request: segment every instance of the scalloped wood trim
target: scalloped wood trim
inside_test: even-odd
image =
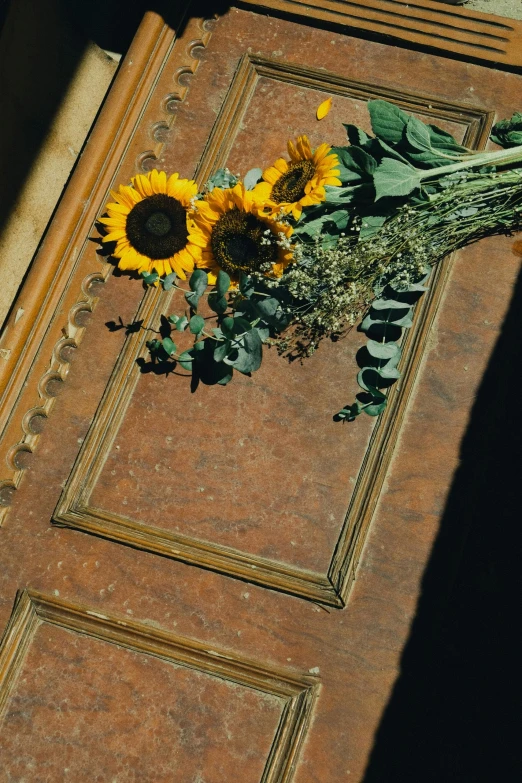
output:
[[[152,132],[140,126],[141,114],[155,85],[156,76],[174,46],[175,32],[156,14],[148,12],[122,65],[88,143],[88,148],[76,169],[41,249],[37,256],[5,328],[0,345],[0,525],[8,510],[11,492],[19,486],[24,472],[23,453],[33,453],[40,436],[32,421],[37,417],[48,417],[54,405],[52,382],[64,381],[70,369],[64,347],[79,347],[85,328],[77,318],[82,311],[92,312],[98,299],[89,289],[94,282],[105,282],[112,267],[83,250],[134,136],[139,137],[139,145],[152,136],[157,142],[153,149],[137,154],[133,173],[154,164],[162,149],[161,130],[169,129],[175,118],[171,102],[184,100],[188,88],[179,81],[183,74],[196,72],[199,62],[194,52],[196,48],[206,46],[211,34],[204,19],[192,19],[187,24],[188,43],[173,77],[175,88],[163,101],[164,117],[152,125]],[[82,280],[79,294],[75,284],[78,279]],[[27,385],[29,375],[34,381]]]

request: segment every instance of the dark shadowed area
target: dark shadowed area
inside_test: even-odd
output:
[[[461,463],[451,489],[436,542],[424,578],[417,614],[402,659],[402,668],[377,735],[364,783],[472,783],[517,780],[520,774],[516,687],[519,669],[519,646],[516,640],[519,614],[520,574],[519,526],[521,513],[522,423],[519,411],[520,366],[522,359],[522,278],[519,278],[504,327],[480,387],[461,450]]]

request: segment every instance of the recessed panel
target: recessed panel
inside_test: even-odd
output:
[[[149,331],[131,336],[58,510],[56,520],[192,562],[340,606],[353,568],[353,545],[360,547],[361,514],[377,497],[376,471],[390,457],[393,444],[387,422],[401,419],[407,403],[409,380],[392,390],[387,415],[377,420],[364,416],[349,425],[334,421],[334,414],[357,395],[357,352],[365,340],[354,328],[334,341],[324,340],[314,355],[301,361],[278,355],[276,348],[265,348],[263,366],[252,378],[237,374],[227,388],[201,385],[194,390],[183,371],[166,376],[153,368],[141,375],[136,363]],[[295,25],[287,42],[288,24],[273,19],[266,22],[231,10],[230,16],[219,21],[184,100],[178,106],[171,136],[162,149],[162,166],[176,170],[181,149],[192,159],[201,183],[220,165],[244,173],[250,166],[266,166],[285,153],[287,138],[308,132],[313,147],[326,140],[334,144],[346,143],[342,121],[359,124],[370,130],[366,102],[376,98],[390,100],[453,133],[459,141],[476,147],[492,120],[487,111],[466,104],[458,105],[425,95],[354,79],[351,41],[341,35],[315,30],[316,49],[305,38],[311,31]],[[419,366],[422,347],[417,336],[434,316],[441,293],[434,276],[431,293],[422,300],[414,329],[405,343],[402,369]],[[145,327],[158,330],[161,314],[184,311],[184,299],[150,291],[139,315]],[[316,108],[326,96],[333,96],[333,109],[322,122],[316,120]]]

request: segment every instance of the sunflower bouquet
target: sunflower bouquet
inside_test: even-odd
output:
[[[516,231],[522,227],[522,113],[495,125],[491,137],[503,149],[489,153],[472,152],[435,125],[427,125],[390,103],[376,99],[368,103],[373,137],[354,125],[346,125],[348,145],[336,148],[324,143],[313,150],[306,135],[288,141],[287,154],[265,170],[253,168],[241,180],[226,169],[219,169],[200,190],[195,182],[159,171],[134,176],[130,185],[121,185],[106,208],[104,243],[108,243],[120,269],[139,272],[145,284],[183,290],[186,307],[183,313],[169,315],[159,336],[146,342],[152,361],[187,370],[196,381],[226,385],[237,371],[248,375],[260,368],[264,345],[274,345],[291,356],[306,357],[315,351],[323,338],[339,339],[356,322],[367,337],[366,360],[357,377],[362,390],[355,402],[336,413],[338,420],[352,420],[362,412],[375,417],[386,407],[386,389],[398,379],[402,330],[411,326],[415,304],[426,288],[432,266],[451,252],[485,236]],[[172,335],[186,330],[194,336],[192,347],[179,353]]]

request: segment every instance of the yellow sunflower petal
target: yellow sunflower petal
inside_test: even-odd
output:
[[[271,185],[275,184],[275,182],[281,177],[281,172],[273,166],[271,166],[264,171],[262,177],[263,175],[263,180]]]
[[[303,134],[297,138],[297,150],[302,160],[308,160],[312,159],[312,152],[309,141],[307,136]]]
[[[118,240],[126,237],[126,231],[123,229],[118,228],[118,229],[112,231],[102,238],[104,242],[110,242]]]
[[[294,162],[298,162],[302,159],[292,140],[288,140],[287,145],[289,155],[293,163]]]
[[[153,193],[157,194],[164,193],[166,189],[166,176],[165,172],[160,172],[156,169],[153,169],[150,173],[150,183],[152,187]]]
[[[298,221],[302,213],[302,207],[300,203],[298,202],[291,207],[292,214],[295,220]]]
[[[167,183],[167,187],[166,191],[168,195],[173,196],[175,195],[173,191],[174,191],[177,182],[179,178],[179,174],[178,173],[174,173],[168,178]]]
[[[118,215],[114,217],[103,217],[99,218],[99,222],[111,229],[121,228],[124,229],[126,225],[126,215]]]
[[[288,164],[286,160],[282,158],[280,158],[275,161],[274,166],[276,170],[281,174],[279,175],[286,173],[288,170]]]
[[[330,112],[332,105],[332,98],[330,97],[322,102],[317,109],[316,116],[318,120],[322,120]]]
[[[151,185],[150,181],[149,176],[142,174],[135,176],[132,180],[134,188],[144,197],[152,196],[154,192]]]

